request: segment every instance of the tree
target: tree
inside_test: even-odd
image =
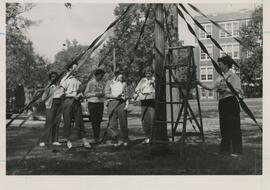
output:
[[[47,61],[42,57],[34,52],[32,43],[24,34],[28,28],[32,25],[36,23],[21,16],[21,14],[32,9],[34,5],[30,4],[8,3],[6,5],[6,60],[6,77],[7,89],[13,88],[19,80],[27,86],[34,86],[39,83],[43,84],[45,79],[44,75],[47,71],[46,67]]]
[[[57,73],[61,73],[64,69],[67,63],[71,62],[74,58],[84,50],[86,50],[88,46],[82,45],[79,44],[77,40],[66,40],[66,42],[62,45],[66,48],[62,50],[55,55],[55,59],[54,63],[53,63],[48,66],[49,68],[49,70],[53,70],[59,72]],[[77,73],[77,77],[79,80],[84,82],[87,81],[90,74],[97,66],[97,61],[95,61],[95,56],[91,56],[93,57],[88,57],[85,61],[87,62],[86,63],[82,65],[79,69]]]
[[[149,7],[149,4],[135,4],[132,10],[128,14],[125,19],[115,26],[114,30],[114,34],[101,49],[98,55],[100,61],[104,59],[104,64],[112,66],[113,56],[112,49],[115,48],[116,56],[116,64],[118,68],[125,70],[128,75],[127,78],[129,82],[138,82],[141,77],[143,77],[143,69],[147,66],[152,65],[153,57],[154,33],[154,11],[155,5],[152,5],[150,11],[143,34],[139,42],[138,48],[135,51],[135,45],[137,41]],[[119,4],[114,11],[114,15],[117,17],[121,15],[127,8],[128,4]],[[168,20],[169,24],[168,30],[172,31],[172,21],[171,16]],[[173,8],[169,4],[165,4],[166,10],[170,10]],[[174,38],[170,38],[174,40],[178,40],[177,36]]]
[[[255,87],[254,85],[250,83],[250,81],[246,76],[242,74],[241,77],[243,83],[248,84],[255,91],[255,95],[257,96],[261,96],[262,94],[262,75],[263,77],[262,68],[262,59],[263,53],[262,49],[263,45],[263,40],[262,35],[263,31],[262,26],[263,28],[263,11],[262,6],[256,8],[252,14],[252,19],[249,25],[245,26],[243,26],[240,30],[240,37],[242,42],[244,42],[245,46],[249,47],[252,50],[247,52],[247,53],[252,55],[248,58],[241,60],[241,69],[240,67],[241,73],[247,74],[247,76],[255,81]],[[248,96],[253,96],[249,90],[247,90],[251,88],[244,88],[245,92]]]

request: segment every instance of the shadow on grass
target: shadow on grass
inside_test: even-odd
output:
[[[232,157],[229,155],[222,155],[218,154],[220,135],[219,130],[211,130],[205,131],[205,143],[200,143],[200,140],[195,142],[192,137],[186,141],[184,160],[180,158],[180,144],[178,143],[167,145],[172,151],[172,153],[165,152],[160,155],[152,155],[152,145],[142,145],[141,143],[144,137],[142,128],[134,125],[129,130],[131,137],[130,146],[126,148],[113,149],[110,144],[100,145],[94,145],[93,149],[89,150],[79,147],[69,150],[64,146],[57,147],[51,146],[47,146],[43,148],[38,147],[34,147],[32,151],[20,165],[16,164],[28,150],[34,145],[42,131],[42,127],[36,128],[15,128],[7,131],[7,156],[6,171],[7,175],[262,175],[262,136],[258,129],[248,126],[243,128],[244,150],[244,154],[237,158]],[[87,133],[90,138],[92,133]]]

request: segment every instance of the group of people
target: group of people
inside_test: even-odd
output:
[[[129,104],[129,99],[134,98],[137,100],[141,100],[142,110],[142,123],[146,137],[143,143],[146,144],[150,142],[151,130],[153,125],[154,113],[155,84],[153,75],[154,71],[150,66],[145,69],[145,77],[141,79],[136,89],[133,97],[129,97],[127,90],[127,84],[125,80],[125,73],[122,71],[118,71],[114,73],[114,78],[105,83],[103,79],[106,72],[101,69],[97,69],[94,73],[94,77],[90,80],[88,82],[83,93],[81,90],[81,83],[75,76],[75,69],[78,65],[74,64],[67,72],[60,82],[55,82],[59,75],[55,72],[51,72],[49,76],[51,86],[44,91],[42,97],[42,101],[44,101],[47,109],[44,135],[42,137],[39,145],[42,147],[50,142],[54,145],[61,145],[58,138],[59,134],[59,127],[62,115],[64,124],[63,129],[63,137],[62,141],[66,142],[68,148],[72,148],[72,122],[74,121],[77,132],[78,139],[81,139],[82,145],[86,148],[91,148],[91,146],[86,135],[82,112],[81,103],[81,99],[87,99],[90,118],[92,126],[93,136],[94,142],[97,143],[101,140],[100,132],[105,103],[107,102],[109,120],[108,125],[108,134],[111,138],[113,146],[116,148],[122,146],[127,147],[129,142],[128,132],[127,111]]]
[[[46,139],[50,136],[54,145],[59,145],[58,139],[58,127],[63,112],[64,126],[63,134],[67,143],[68,148],[72,148],[71,135],[71,122],[74,119],[78,134],[85,148],[91,148],[90,144],[87,140],[83,122],[80,98],[87,98],[88,102],[88,107],[92,124],[93,133],[93,137],[96,143],[100,141],[100,127],[103,115],[105,99],[108,103],[108,116],[109,114],[108,132],[110,135],[113,143],[113,147],[128,146],[128,140],[127,110],[129,103],[129,98],[127,92],[127,84],[125,81],[124,73],[120,71],[116,72],[114,78],[105,84],[102,79],[105,73],[102,69],[96,69],[93,79],[88,82],[84,92],[78,93],[81,83],[70,72],[75,69],[76,65],[73,66],[59,84],[54,84],[44,93],[42,99],[46,102],[47,116],[45,127],[51,132],[46,133],[40,145],[44,147]],[[221,137],[220,152],[231,153],[232,157],[242,154],[242,138],[240,126],[240,107],[237,99],[227,86],[226,81],[230,83],[237,92],[242,96],[241,83],[240,78],[230,69],[232,65],[231,57],[225,56],[218,59],[219,66],[225,77],[218,78],[210,87],[197,81],[197,84],[208,90],[216,90],[218,93],[219,103],[218,107],[219,111]],[[142,126],[145,134],[144,145],[150,142],[152,128],[154,124],[155,104],[155,80],[152,67],[147,67],[144,71],[145,77],[141,79],[136,88],[133,98],[141,101],[141,116]],[[53,72],[50,75],[51,82],[57,77],[57,73]],[[120,131],[118,127],[119,122]]]

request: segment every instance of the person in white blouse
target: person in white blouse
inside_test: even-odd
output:
[[[128,99],[127,96],[127,85],[125,81],[124,80],[124,73],[121,71],[117,71],[113,80],[107,82],[105,89],[105,97],[110,100],[109,101],[108,107],[109,121],[109,129],[112,139],[114,148],[115,147],[116,148],[122,145],[127,148],[129,139],[128,137],[127,118]],[[120,126],[120,130],[119,132],[118,126],[118,122],[119,121]]]
[[[60,85],[64,92],[63,112],[64,126],[64,137],[66,138],[67,142],[67,147],[72,149],[72,145],[70,137],[71,137],[71,124],[73,117],[74,119],[78,134],[78,138],[83,140],[82,141],[83,145],[85,148],[91,148],[91,147],[90,143],[86,140],[85,134],[86,136],[83,120],[80,99],[82,97],[82,93],[77,93],[81,84],[79,80],[75,78],[74,73],[70,75],[70,72],[74,70],[77,66],[75,63],[70,69],[69,67],[69,72],[67,72],[66,76],[61,80]]]
[[[135,91],[134,99],[142,101],[141,102],[141,120],[143,129],[145,134],[145,138],[143,142],[142,143],[147,145],[150,141],[151,133],[153,126],[154,122],[155,106],[155,78],[153,75],[154,71],[151,66],[147,66],[144,70],[145,77],[141,79],[136,88]]]
[[[242,136],[240,126],[240,108],[238,100],[228,87],[225,80],[229,82],[238,93],[240,97],[242,96],[241,81],[240,79],[231,69],[233,63],[231,58],[229,56],[225,56],[218,59],[219,67],[223,73],[224,77],[219,77],[213,85],[208,86],[198,81],[196,82],[203,88],[209,90],[216,90],[218,93],[219,104],[218,104],[220,124],[221,136],[220,153],[230,153],[234,157],[238,157],[242,152]]]

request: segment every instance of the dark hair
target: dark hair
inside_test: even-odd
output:
[[[223,64],[228,66],[228,68],[231,68],[233,64],[233,61],[231,57],[229,56],[224,56],[217,59],[218,62],[222,62]]]
[[[96,76],[100,74],[105,74],[106,72],[105,71],[101,69],[97,69],[94,73],[95,77]]]
[[[114,72],[115,80],[119,75],[123,75],[123,81],[126,81],[126,78],[124,70],[116,70],[118,71]]]
[[[58,73],[54,71],[53,71],[49,73],[49,79],[51,80],[52,75],[54,74],[58,76]]]
[[[120,75],[122,75],[120,74],[124,75],[124,71],[122,70],[116,70],[118,71],[114,72],[114,74],[116,78]]]

